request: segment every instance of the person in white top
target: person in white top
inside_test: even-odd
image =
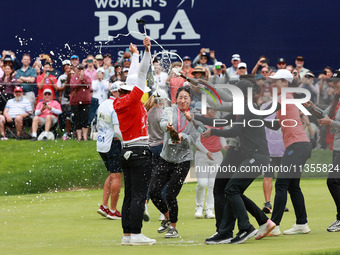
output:
[[[97,80],[93,80],[92,82],[93,96],[91,97],[99,99],[98,100],[99,105],[100,104],[104,102],[104,101],[108,99],[109,91],[109,82],[108,80],[104,80],[104,70],[103,68],[99,68],[97,71]]]
[[[117,115],[113,108],[113,102],[119,95],[118,91],[123,83],[116,81],[111,87],[111,94],[110,98],[101,103],[98,109],[97,116],[98,114],[98,129],[97,150],[102,158],[107,169],[110,173],[105,182],[103,194],[103,203],[97,211],[99,214],[110,219],[121,219],[121,213],[116,209],[121,187],[122,169],[120,163],[120,154],[122,146],[120,141],[121,137]],[[111,196],[111,203],[109,209],[108,202]]]

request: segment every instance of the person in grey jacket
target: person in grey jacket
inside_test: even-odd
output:
[[[337,210],[337,214],[336,219],[326,230],[330,232],[335,232],[340,231],[340,174],[339,170],[340,160],[340,109],[339,111],[340,103],[340,71],[335,71],[332,77],[329,81],[333,83],[335,94],[332,104],[324,111],[325,117],[318,120],[319,124],[326,126],[331,125],[331,131],[334,135],[333,150],[333,165],[332,169],[330,169],[327,180],[327,185],[330,192],[336,205]]]
[[[181,189],[190,168],[190,161],[193,160],[193,146],[201,136],[193,124],[186,119],[185,113],[189,111],[189,107],[191,102],[191,91],[189,87],[180,87],[177,92],[176,96],[177,104],[170,108],[165,108],[161,117],[160,126],[164,133],[163,147],[156,171],[153,174],[150,185],[149,194],[152,201],[159,211],[164,214],[165,220],[162,221],[161,226],[158,230],[159,234],[167,231],[165,238],[174,238],[179,237],[178,232],[176,228],[176,224],[178,220],[178,210],[177,197]],[[175,142],[170,138],[170,133],[173,129],[178,133],[179,141]],[[168,183],[166,193],[167,205],[161,195],[162,189]]]

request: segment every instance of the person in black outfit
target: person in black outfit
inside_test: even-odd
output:
[[[212,135],[227,137],[240,137],[241,145],[241,158],[243,159],[236,171],[228,182],[225,191],[227,201],[224,209],[223,218],[218,229],[218,233],[210,238],[206,239],[206,243],[241,243],[247,240],[256,234],[257,230],[250,224],[247,213],[243,195],[244,192],[254,179],[262,173],[261,165],[269,165],[270,161],[265,133],[264,126],[258,127],[252,127],[248,125],[248,121],[252,119],[260,119],[263,118],[251,113],[246,103],[245,106],[245,114],[236,116],[231,114],[224,117],[230,123],[231,119],[234,123],[236,120],[238,124],[234,124],[232,128],[228,130],[209,129],[202,135],[205,137]],[[253,202],[252,206],[248,208],[259,220],[260,229],[264,229],[256,239],[260,239],[266,236],[276,225],[267,218],[263,212]],[[245,95],[248,87],[254,87],[250,82],[243,80],[237,83],[237,85]],[[232,234],[236,218],[238,219],[238,223],[239,233],[232,239]],[[253,169],[250,173],[244,171],[249,168]],[[246,201],[248,205],[252,203],[250,199]],[[254,108],[259,109],[255,103]],[[205,121],[205,124],[212,125],[206,121]]]

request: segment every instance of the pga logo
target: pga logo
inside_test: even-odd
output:
[[[286,87],[281,89],[281,115],[287,115],[286,109],[288,104],[293,104],[306,115],[311,115],[309,111],[305,108],[303,104],[309,101],[311,97],[311,93],[307,89],[292,87]],[[215,84],[216,88],[220,89],[222,88],[226,88],[232,93],[233,115],[244,115],[245,98],[242,91],[238,87],[234,85],[226,84]],[[254,108],[253,103],[253,98],[252,96],[253,92],[252,88],[248,88],[247,93],[247,104],[251,112],[256,115],[262,116],[266,115],[270,115],[276,111],[278,100],[277,88],[273,88],[273,93],[272,105],[270,109],[264,110],[259,110]],[[287,99],[287,93],[295,93],[304,94],[305,96],[304,98],[294,99]],[[207,101],[206,94],[202,94],[202,114],[206,114],[207,110]]]

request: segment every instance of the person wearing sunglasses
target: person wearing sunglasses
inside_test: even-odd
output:
[[[319,86],[316,82],[315,84],[314,81],[315,75],[310,71],[309,70],[303,78],[302,79],[302,83],[298,86],[301,88],[307,89],[311,94],[311,98],[310,100],[314,103],[316,103],[319,92]]]
[[[52,94],[52,90],[50,89],[45,89],[43,93],[43,100],[38,103],[35,112],[35,117],[33,118],[32,129],[32,137],[31,141],[37,141],[37,131],[39,126],[41,126],[45,125],[43,136],[42,140],[45,141],[47,140],[47,136],[52,126],[54,126],[58,121],[58,117],[62,112],[61,106],[59,102],[55,100],[53,100]]]
[[[86,62],[82,65],[87,65],[87,69],[83,72],[92,79],[90,80],[93,81],[97,79],[97,71],[94,66],[95,65],[95,61],[94,56],[90,54],[90,56],[89,54],[84,62]]]
[[[254,67],[251,73],[254,76],[256,76],[256,74],[260,74],[259,73],[263,75],[261,72],[262,70],[262,68],[267,67],[268,71],[269,69],[268,62],[269,62],[267,57],[265,56],[260,56],[258,61]],[[269,76],[269,73],[268,74]]]

